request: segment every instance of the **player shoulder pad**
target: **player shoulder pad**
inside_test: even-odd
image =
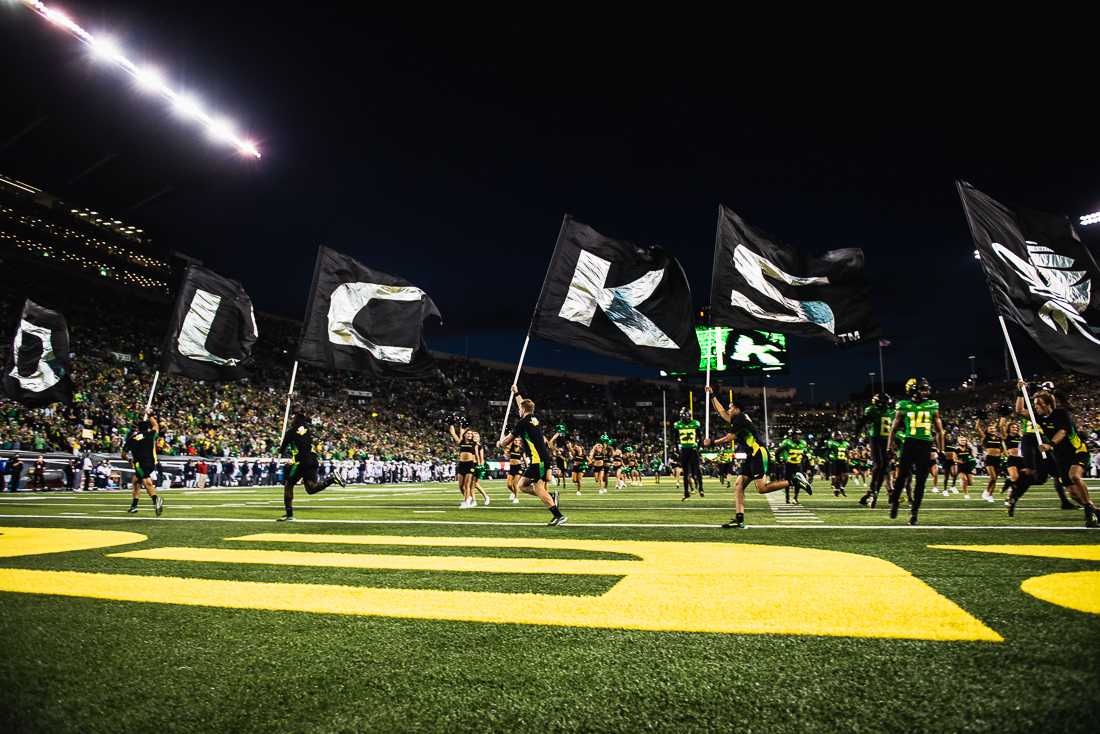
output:
[[[533,427],[539,425],[539,421],[536,417],[532,415],[530,418],[530,423]]]
[[[307,427],[303,425],[298,427],[296,432],[300,435],[304,435],[308,432],[308,428]]]

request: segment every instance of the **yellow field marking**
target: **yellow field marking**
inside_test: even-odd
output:
[[[0,569],[0,591],[48,594],[158,603],[462,621],[693,632],[791,634],[953,640],[1002,641],[994,631],[905,570],[879,558],[833,551],[767,545],[676,542],[375,536],[316,536],[294,534],[245,536],[246,540],[313,541],[374,545],[583,550],[622,554],[639,560],[560,560],[466,556],[427,556],[188,548],[163,548],[115,555],[130,558],[364,568],[408,569],[452,572],[596,574],[622,576],[609,591],[598,597],[252,582],[119,574]]]
[[[1048,603],[1092,614],[1100,614],[1100,572],[1094,571],[1055,573],[1028,578],[1021,583],[1021,590]],[[1049,558],[1092,561],[1100,561],[1100,544],[1088,545],[934,545],[929,547],[933,548]]]
[[[1100,572],[1094,571],[1056,573],[1027,579],[1021,585],[1022,591],[1049,603],[1092,614],[1100,614]]]
[[[1094,561],[1100,561],[1100,544],[1092,545],[930,545],[929,548],[1024,556]]]
[[[4,558],[94,549],[146,541],[146,535],[131,532],[75,529],[0,527],[0,557]]]
[[[513,573],[524,574],[539,573],[597,575],[624,575],[640,569],[637,561],[545,560],[534,561],[520,558],[498,558],[478,556],[415,556],[399,555],[222,549],[183,547],[161,547],[151,549],[110,554],[114,557],[160,560],[246,564],[262,564],[392,570],[416,570],[484,573]]]

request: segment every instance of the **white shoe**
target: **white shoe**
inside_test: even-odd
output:
[[[992,494],[987,492],[983,492],[982,499],[990,503],[994,503],[995,499]]]
[[[483,502],[483,506],[488,506],[490,503],[490,497],[486,495]]]
[[[963,499],[967,501],[968,501],[971,499],[969,495],[964,495]]]
[[[519,501],[518,496],[514,495],[511,498],[510,502],[513,504],[519,504]]]
[[[464,499],[460,504],[459,507],[461,509],[466,509],[472,506],[470,504],[467,500]]]
[[[576,493],[577,496],[582,496],[582,493],[579,489]]]

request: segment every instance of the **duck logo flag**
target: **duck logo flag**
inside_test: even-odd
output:
[[[970,228],[995,306],[1001,315],[1017,324],[1062,367],[1084,374],[1100,376],[1100,305],[1093,297],[1093,288],[1100,275],[1095,259],[1079,238],[1070,220],[1064,216],[1009,208],[965,182],[959,182],[958,187]]]

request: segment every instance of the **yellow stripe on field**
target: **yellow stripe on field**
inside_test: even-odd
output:
[[[1093,561],[1100,561],[1100,544],[1083,545],[942,545],[929,545],[928,548],[1024,556]]]

